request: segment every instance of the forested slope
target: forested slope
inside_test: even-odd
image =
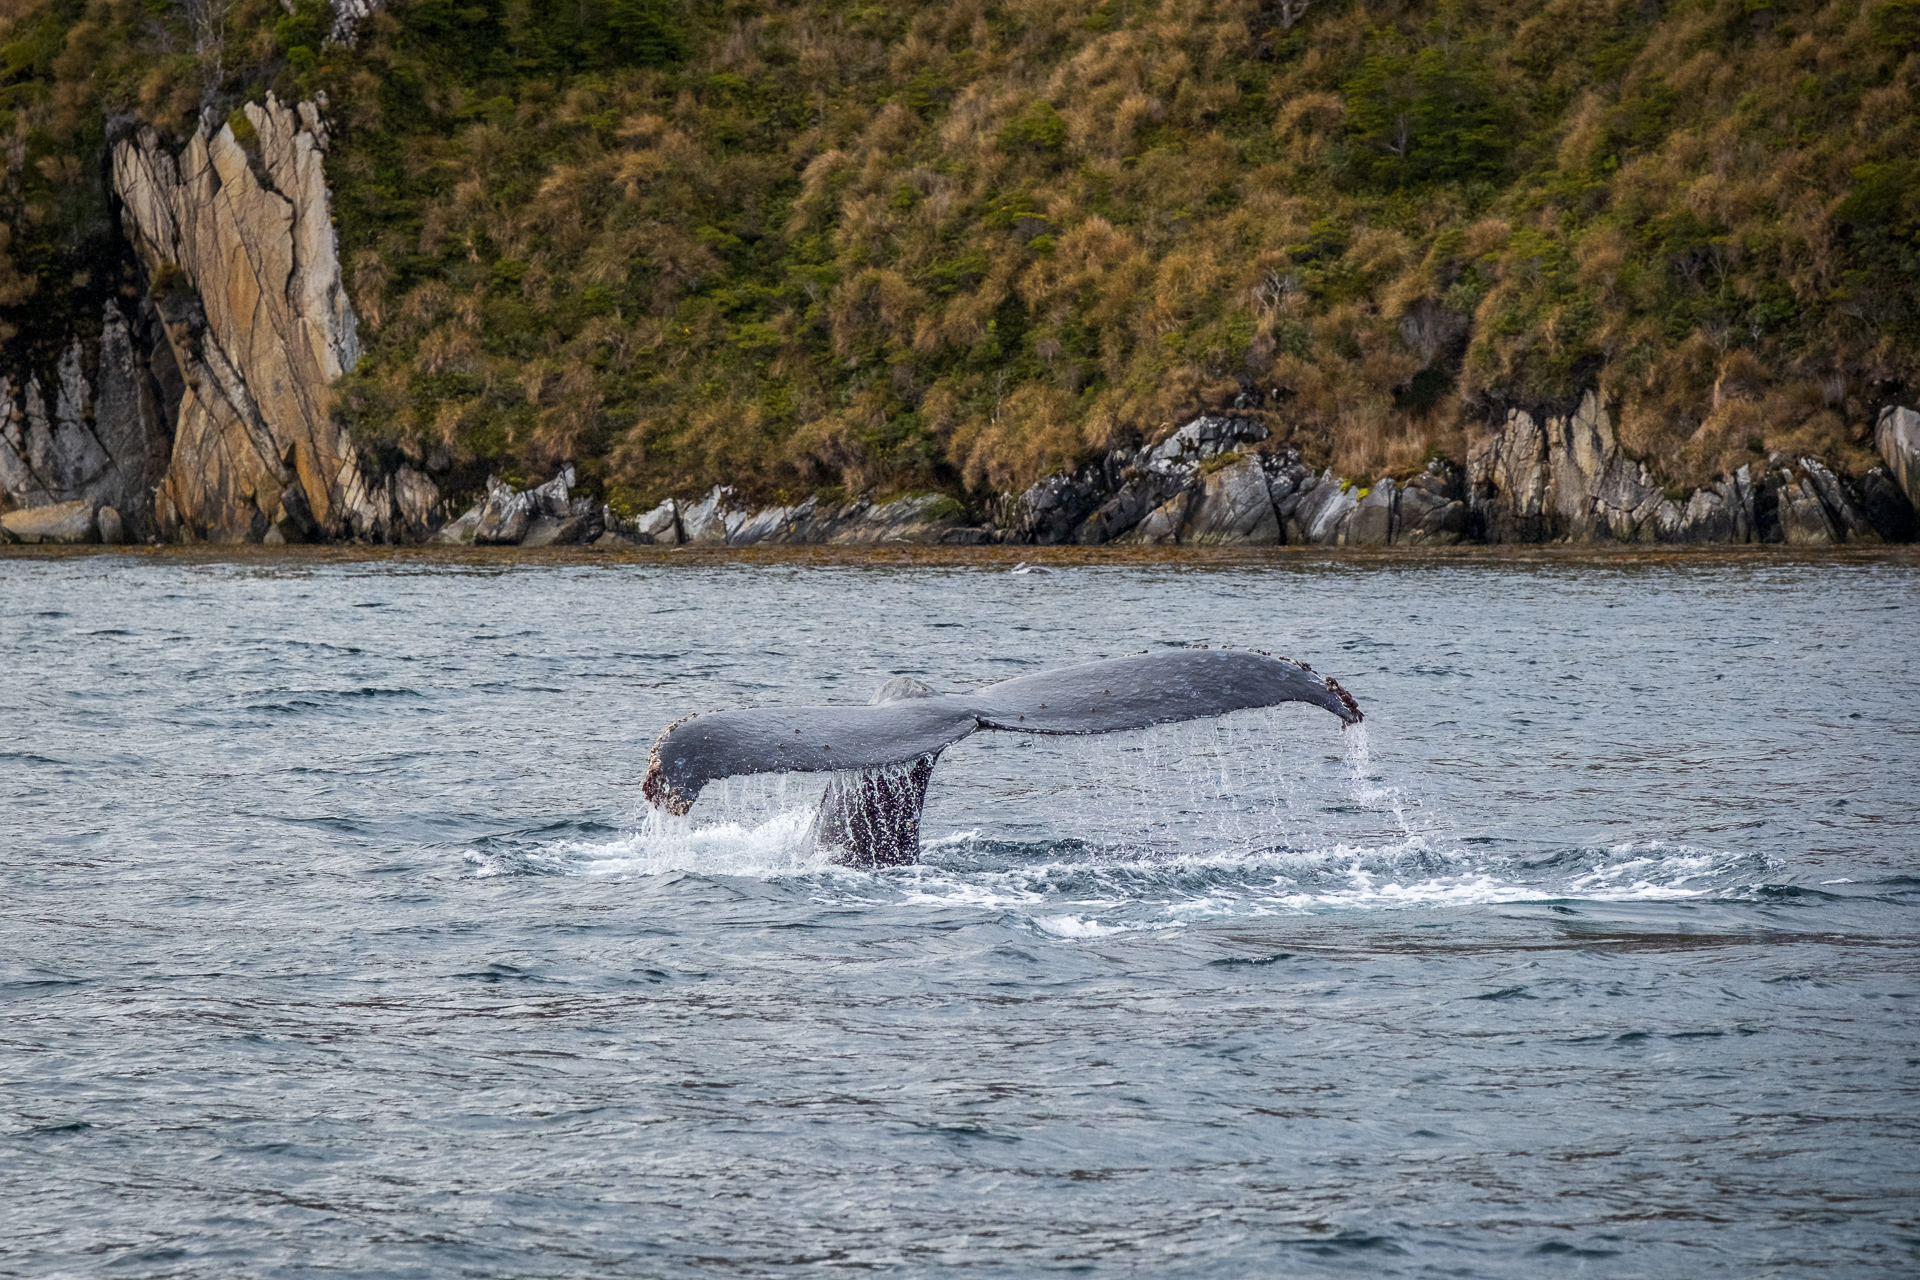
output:
[[[1920,383],[1920,0],[1785,4],[1751,0],[1362,3],[1210,0],[701,4],[635,0],[396,0],[332,42],[333,11],[305,0],[290,15],[271,0],[17,0],[0,23],[0,135],[7,139],[0,305],[9,360],[47,361],[61,327],[85,330],[101,290],[150,287],[107,267],[116,235],[101,157],[109,130],[148,121],[178,135],[274,88],[287,99],[324,93],[334,139],[326,164],[364,357],[338,389],[335,409],[374,456],[431,463],[459,489],[488,472],[537,479],[565,458],[622,509],[728,482],[765,497],[824,489],[1003,491],[1112,445],[1156,437],[1197,409],[1239,403],[1310,460],[1354,476],[1413,471],[1435,452],[1460,459],[1473,424],[1507,405],[1565,405],[1593,385],[1616,407],[1621,444],[1679,491],[1772,449],[1816,451],[1843,469],[1869,465],[1874,413]]]

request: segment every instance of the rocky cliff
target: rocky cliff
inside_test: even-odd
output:
[[[177,379],[151,308],[113,300],[104,305],[100,335],[95,343],[73,338],[49,379],[30,372],[16,377],[0,371],[0,513],[83,503],[89,516],[78,528],[84,538],[95,535],[94,512],[104,509],[110,530],[150,531],[153,527],[153,490],[171,458],[173,400],[165,392]],[[151,361],[157,345],[161,351],[158,370]]]
[[[169,154],[149,129],[113,148],[113,178],[127,233],[149,274],[152,297],[182,385],[170,463],[155,497],[155,517],[163,537],[239,541],[392,536],[393,497],[364,474],[353,445],[328,416],[328,385],[358,358],[354,317],[341,282],[322,160],[328,139],[315,103],[287,107],[269,95],[265,103],[245,106],[245,140],[228,123],[212,134],[198,129],[178,155]]]
[[[223,542],[427,538],[439,526],[439,495],[426,476],[406,470],[384,479],[369,476],[351,442],[329,416],[329,386],[359,356],[354,315],[342,285],[323,166],[328,137],[316,103],[289,106],[268,95],[213,133],[201,126],[176,154],[150,128],[117,140],[112,147],[112,182],[127,239],[148,284],[146,298],[108,301],[97,342],[74,341],[52,375],[0,374],[0,526],[27,540],[118,540],[123,536]]]

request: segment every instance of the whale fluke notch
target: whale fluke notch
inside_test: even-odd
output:
[[[962,693],[939,694],[912,677],[896,677],[881,686],[868,706],[730,710],[688,716],[668,727],[654,743],[642,792],[653,806],[684,815],[708,783],[720,778],[766,772],[841,772],[827,789],[815,828],[817,840],[858,865],[893,865],[917,860],[919,815],[934,763],[945,748],[980,729],[1052,735],[1083,735],[1136,729],[1296,701],[1319,705],[1350,725],[1363,719],[1358,706],[1338,683],[1288,659],[1248,650],[1194,648],[1145,653],[1041,672]]]

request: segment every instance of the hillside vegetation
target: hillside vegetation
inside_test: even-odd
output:
[[[1877,406],[1920,385],[1920,0],[1589,0],[1339,4],[1334,0],[1047,0],[680,4],[651,0],[399,0],[361,24],[351,48],[328,44],[325,5],[254,0],[19,0],[1,26],[0,132],[8,141],[0,310],[21,353],[76,292],[80,259],[113,234],[100,184],[106,120],[145,119],[178,133],[250,96],[327,94],[341,254],[368,355],[340,387],[338,411],[377,454],[435,461],[469,484],[487,470],[538,478],[564,458],[624,508],[726,482],[763,497],[823,489],[1001,491],[1236,399],[1310,460],[1358,477],[1414,470],[1435,453],[1461,458],[1472,424],[1513,404],[1563,402],[1596,383],[1618,410],[1622,444],[1679,487],[1778,449],[1818,451],[1843,468],[1864,468]]]

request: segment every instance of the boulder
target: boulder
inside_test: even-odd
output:
[[[439,488],[426,474],[404,466],[396,470],[390,481],[391,497],[395,515],[395,532],[410,542],[425,542],[432,539],[442,522]]]
[[[1281,542],[1281,529],[1269,494],[1266,476],[1256,459],[1244,456],[1204,477],[1178,532],[1179,542],[1196,545],[1217,545],[1234,544],[1273,545]]]
[[[674,499],[668,498],[653,509],[637,517],[633,522],[633,531],[636,535],[643,534],[652,542],[665,545],[679,545],[683,540],[678,512],[678,505]]]
[[[1905,406],[1889,405],[1883,409],[1876,424],[1875,443],[1893,481],[1905,495],[1911,507],[1920,509],[1920,414]]]
[[[1195,487],[1183,490],[1153,510],[1131,530],[1113,541],[1130,545],[1170,545],[1178,542],[1181,529],[1186,523],[1188,511],[1199,490]]]
[[[541,515],[533,518],[520,545],[530,547],[557,545],[578,545],[598,537],[604,530],[597,513],[586,513],[558,518],[548,515]]]
[[[1465,500],[1464,476],[1459,468],[1443,459],[1433,459],[1423,473],[1414,477],[1400,488],[1394,538],[1395,544],[1436,546],[1455,545],[1468,533],[1469,512]]]
[[[484,503],[472,508],[455,520],[442,527],[434,539],[438,543],[462,545],[472,543],[483,512]]]
[[[57,544],[91,543],[97,540],[94,505],[84,498],[71,501],[22,509],[0,514],[0,525],[13,539],[30,544],[50,543]]]
[[[528,493],[515,490],[504,482],[489,476],[487,483],[487,496],[480,508],[479,516],[473,531],[473,542],[478,545],[517,545],[525,536],[534,518],[533,501]]]
[[[1863,512],[1879,537],[1886,542],[1910,542],[1916,537],[1916,520],[1914,507],[1884,468],[1874,467],[1862,478],[1860,486]]]
[[[1349,483],[1336,479],[1329,468],[1310,487],[1304,487],[1287,500],[1286,541],[1294,545],[1337,546],[1358,503]]]
[[[1678,538],[1680,542],[1700,544],[1726,543],[1733,541],[1734,520],[1725,500],[1715,491],[1703,488],[1695,490],[1681,516]]]
[[[1790,545],[1829,545],[1841,540],[1814,486],[1805,478],[1786,480],[1781,488],[1778,500],[1778,518],[1784,541]]]
[[[1345,545],[1367,547],[1386,546],[1395,540],[1398,509],[1397,486],[1391,478],[1381,478],[1374,486],[1360,495],[1340,541]]]
[[[1841,539],[1853,542],[1879,542],[1880,536],[1863,512],[1856,493],[1840,478],[1815,459],[1801,458],[1806,481],[1826,509],[1832,526]]]
[[[535,518],[544,517],[556,520],[562,520],[585,512],[573,511],[568,492],[577,480],[575,470],[570,464],[565,466],[548,482],[529,491],[529,498]]]
[[[726,486],[715,486],[700,502],[680,512],[680,524],[685,543],[692,545],[726,545],[730,535],[745,523],[747,513],[731,510],[733,490]]]
[[[97,510],[95,522],[100,543],[111,545],[120,545],[127,541],[124,523],[119,512],[111,506],[102,506]]]
[[[1457,544],[1465,536],[1468,514],[1465,502],[1409,484],[1400,491],[1398,525],[1394,541],[1398,544],[1413,546],[1444,546]]]

